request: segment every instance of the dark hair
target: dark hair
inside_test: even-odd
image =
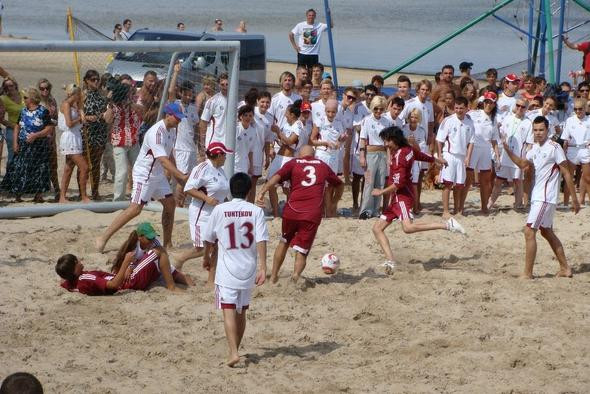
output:
[[[316,13],[315,9],[311,8],[307,10],[306,13],[306,14],[310,12],[312,12],[317,15],[317,11]]]
[[[545,83],[546,81],[546,79],[545,78],[541,76],[538,76],[534,78],[534,83],[536,84]]]
[[[365,93],[369,90],[374,91],[372,92],[378,93],[378,91],[377,87],[372,84],[369,84],[364,87],[364,91]]]
[[[39,380],[32,374],[25,372],[17,372],[8,376],[4,379],[0,388],[0,394],[43,394],[43,387]]]
[[[434,76],[435,78],[435,82],[438,83],[440,82],[440,77],[442,73],[439,71],[440,72],[436,72]]]
[[[256,106],[256,102],[258,98],[259,93],[257,88],[254,87],[249,89],[249,91],[245,94],[244,99],[244,100],[248,105],[252,106]]]
[[[378,82],[382,84],[384,84],[384,78],[380,75],[374,75],[371,80],[371,84],[375,83],[373,82]]]
[[[113,33],[117,32],[115,31],[118,30],[122,30],[122,25],[120,24],[115,24],[114,27]]]
[[[296,70],[303,69],[308,70],[308,67],[304,64],[299,64],[296,66]]]
[[[184,25],[184,23],[182,22],[178,22],[177,24],[177,28],[178,28],[182,25]]]
[[[585,81],[583,81],[579,83],[577,87],[577,90],[579,90],[583,87],[590,87],[590,83]]]
[[[127,24],[129,22],[133,22],[129,19],[125,19],[123,22],[123,25]]]
[[[455,69],[453,68],[455,67],[449,64],[446,64],[448,65],[444,65],[441,69],[441,72],[445,70],[446,69],[450,69],[454,72]]]
[[[56,273],[62,278],[69,281],[74,281],[75,277],[74,273],[76,264],[78,260],[76,256],[72,254],[65,254],[60,257],[57,261],[55,268]]]
[[[119,81],[127,80],[132,81],[133,81],[133,78],[128,74],[122,74],[118,77]]]
[[[263,91],[258,94],[258,99],[260,99],[264,97],[269,99],[270,101],[272,98],[272,97],[271,93],[267,91]]]
[[[95,70],[94,69],[90,69],[89,71],[88,69],[84,76],[83,80],[86,81],[92,78],[97,77],[95,78],[100,78],[100,74]]]
[[[399,127],[395,126],[387,127],[381,130],[379,137],[383,140],[388,141],[392,141],[400,148],[405,147],[410,145],[403,133],[403,132]]]
[[[468,101],[464,96],[460,96],[455,98],[455,104],[458,104],[463,105],[467,107],[469,102]]]
[[[220,82],[222,80],[229,80],[229,76],[228,73],[224,72],[223,72],[219,74],[218,78],[218,82]]]
[[[238,172],[231,177],[230,182],[230,192],[233,198],[239,198],[244,199],[248,194],[252,186],[252,182],[250,176],[242,172]]]
[[[157,75],[155,71],[151,70],[147,70],[149,71],[146,71],[143,77],[144,79],[148,76],[152,76],[156,78],[157,80]]]
[[[315,63],[317,64],[313,64],[311,68],[313,69],[314,68],[320,68],[320,69],[323,73],[324,69],[324,65],[321,63]]]
[[[129,235],[127,239],[121,246],[117,252],[115,258],[111,267],[111,272],[116,273],[118,272],[125,257],[126,253],[127,253],[135,249],[138,241],[138,235],[135,229]]]
[[[313,81],[312,83],[311,79],[305,79],[301,81],[301,87],[305,86],[306,85],[313,85]]]
[[[535,95],[532,99],[533,100],[535,100],[539,102],[542,107],[544,103],[544,99],[543,96],[539,95]],[[557,102],[557,100],[554,101]]]
[[[548,119],[543,116],[537,116],[533,121],[533,125],[542,123],[544,124],[546,129],[550,128],[549,127],[549,123]]]
[[[401,97],[395,96],[397,97],[393,97],[390,102],[390,105],[394,105],[394,104],[402,108],[404,108],[405,104],[405,102]]]
[[[566,86],[571,90],[572,86],[569,82],[565,81],[564,81],[562,82],[561,82],[559,86],[561,87]]]
[[[411,81],[409,77],[405,75],[400,75],[397,79],[397,84],[404,82],[406,82],[410,85],[408,86],[411,87]]]
[[[294,103],[287,106],[286,111],[294,115],[298,118],[300,117],[301,113],[301,107],[302,101],[300,98],[298,101],[297,99]]]
[[[494,68],[489,68],[486,72],[486,77],[490,76],[494,76],[496,78],[498,77],[498,73],[496,69]]]
[[[238,110],[238,118],[240,118],[245,114],[250,112],[253,113],[254,111],[254,106],[252,106],[248,104],[241,106]]]
[[[190,81],[183,81],[180,87],[181,92],[185,91],[189,91],[193,92],[194,90],[194,84]]]

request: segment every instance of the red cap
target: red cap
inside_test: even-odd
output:
[[[306,101],[303,101],[301,105],[301,112],[311,111],[311,106],[310,102]]]
[[[497,96],[495,92],[491,91],[486,91],[484,95],[484,100],[490,100],[495,103],[497,100]]]
[[[512,73],[510,74],[509,74],[505,77],[508,82],[513,82],[520,81],[520,80],[516,74]]]
[[[207,152],[209,152],[209,154],[228,153],[233,153],[234,151],[227,148],[223,143],[219,142],[213,142],[209,144],[207,148]]]

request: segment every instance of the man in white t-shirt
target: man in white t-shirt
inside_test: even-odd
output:
[[[304,65],[310,70],[313,65],[319,63],[319,56],[321,37],[323,32],[329,27],[324,23],[315,23],[316,12],[313,8],[306,11],[306,21],[297,24],[289,33],[289,39],[291,44],[297,53],[297,65]],[[330,27],[334,27],[332,23]]]
[[[246,173],[237,173],[230,180],[230,190],[234,200],[216,206],[213,210],[204,232],[205,250],[203,267],[209,269],[216,265],[212,262],[216,244],[218,249],[215,275],[216,295],[216,306],[223,311],[225,329],[229,350],[228,366],[233,367],[240,361],[238,350],[241,343],[246,325],[246,310],[250,304],[252,289],[263,284],[266,278],[266,244],[269,238],[263,209],[245,201],[251,187],[251,179]]]
[[[229,82],[228,74],[222,73],[219,77],[219,87],[220,91],[211,97],[205,104],[201,117],[199,128],[199,151],[204,152],[204,148],[213,142],[220,142],[226,144],[225,135],[225,129],[227,106],[227,97]]]
[[[458,97],[455,101],[455,114],[449,116],[442,121],[436,137],[438,154],[440,158],[444,158],[448,164],[441,170],[440,179],[444,186],[442,194],[443,210],[443,218],[447,219],[451,217],[449,209],[450,192],[453,188],[454,214],[463,214],[463,208],[461,196],[466,177],[467,155],[468,144],[473,142],[473,138],[475,129],[472,120],[466,115],[468,108],[468,101],[463,97]]]
[[[123,23],[123,28],[121,32],[119,33],[120,37],[124,40],[129,40],[132,34],[130,30],[132,26],[132,21],[129,19],[125,19]]]
[[[560,265],[560,269],[555,277],[572,277],[572,272],[567,262],[562,243],[553,231],[553,218],[559,194],[560,182],[560,171],[565,181],[565,184],[572,196],[573,211],[579,213],[580,206],[575,191],[575,186],[571,175],[569,171],[565,154],[560,145],[548,138],[549,121],[544,117],[540,116],[533,120],[533,131],[535,143],[532,149],[527,152],[525,159],[517,152],[512,152],[508,143],[503,138],[504,151],[509,155],[510,159],[522,169],[530,166],[534,172],[534,185],[531,196],[531,207],[524,230],[526,247],[525,256],[525,268],[521,278],[532,279],[537,247],[536,238],[536,232],[540,229],[542,235],[549,243]]]
[[[166,176],[165,171],[175,178],[183,186],[189,177],[177,169],[172,154],[176,137],[176,128],[185,116],[180,105],[176,103],[169,103],[164,107],[165,117],[154,125],[147,131],[138,156],[134,164],[132,173],[133,181],[130,206],[118,215],[104,233],[95,242],[97,250],[102,253],[108,241],[117,231],[134,218],[140,214],[145,204],[152,200],[158,200],[163,204],[162,221],[164,240],[164,248],[172,247],[172,232],[174,219],[175,203],[171,188]]]
[[[510,114],[513,110],[518,97],[517,93],[519,88],[520,80],[516,74],[509,74],[505,77],[506,83],[505,88],[501,94],[498,97],[496,105],[497,109],[497,121],[501,124],[506,116]]]
[[[429,100],[432,84],[427,80],[421,80],[416,87],[416,97],[407,100],[402,112],[399,116],[402,120],[407,120],[408,116],[414,109],[419,109],[422,115],[421,120],[421,125],[427,132],[427,146],[432,146],[434,136],[433,132],[434,128],[434,111],[432,101]]]
[[[275,123],[279,129],[283,128],[287,122],[285,117],[285,113],[288,106],[301,99],[300,95],[294,92],[294,86],[295,78],[293,74],[285,70],[281,75],[279,80],[282,90],[272,96],[270,107],[268,111],[274,118]]]

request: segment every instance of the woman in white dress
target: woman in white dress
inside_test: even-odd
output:
[[[81,133],[82,123],[80,111],[81,105],[81,90],[76,84],[69,84],[66,88],[66,97],[60,107],[60,111],[58,115],[58,126],[62,133],[59,146],[60,152],[66,159],[60,187],[60,194],[59,203],[65,203],[69,201],[66,198],[67,190],[69,186],[70,180],[74,167],[77,166],[80,174],[80,180],[79,184],[80,196],[82,202],[90,202],[86,192],[86,187],[88,175],[88,165],[82,153],[82,138]]]

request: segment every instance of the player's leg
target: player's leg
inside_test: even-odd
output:
[[[293,271],[292,278],[291,276],[292,281],[297,282],[306,266],[307,255],[300,252],[301,251],[296,251],[295,256],[294,273]]]
[[[375,221],[375,222],[372,228],[373,233],[379,244],[385,256],[388,261],[394,261],[393,253],[388,238],[385,234],[385,229],[390,226],[391,222],[380,218]]]
[[[450,182],[445,182],[444,185],[442,192],[443,215],[443,218],[447,219],[451,217],[450,210],[449,211],[450,197],[452,185]]]
[[[463,215],[464,211],[464,202],[463,195],[465,186],[466,176],[466,166],[463,160],[456,158],[456,162],[454,183],[455,183],[453,191],[454,207],[454,213]]]
[[[532,189],[532,185],[533,169],[530,167],[523,171],[524,173],[524,178],[522,182],[522,187],[523,205],[525,206],[530,204],[531,203],[530,198],[530,194]]]
[[[109,239],[120,229],[126,224],[134,218],[138,216],[141,212],[143,208],[143,204],[131,202],[128,208],[123,211],[115,218],[111,224],[105,231],[102,235],[95,240],[95,245],[98,252],[103,253],[106,245]]]
[[[204,256],[204,248],[200,247],[193,247],[178,255],[174,255],[175,264],[175,268],[181,269],[186,261],[192,259],[198,258]]]
[[[162,220],[163,234],[164,248],[172,248],[172,233],[174,220],[175,208],[175,201],[173,196],[169,195],[160,200],[161,205],[162,203],[163,208],[161,220]]]
[[[466,171],[466,175],[465,184],[463,188],[461,190],[461,205],[463,208],[470,189],[474,181],[475,175],[475,170],[472,168],[467,168]]]
[[[414,222],[408,218],[401,220],[402,229],[405,233],[409,234],[419,232],[435,230],[448,230],[448,223],[420,222]]]
[[[59,203],[66,203],[67,201],[66,196],[74,166],[74,163],[71,158],[71,155],[66,155],[65,165],[64,166],[62,178],[60,188],[60,194]],[[82,186],[82,184],[79,185]]]
[[[351,190],[352,188],[353,209],[354,210],[358,210],[359,208],[359,195],[361,183],[363,176],[355,173],[353,173],[352,183]]]
[[[415,213],[419,213],[422,209],[421,200],[421,195],[423,179],[424,179],[425,170],[420,169],[419,171],[416,192],[415,204],[416,206]]]
[[[523,188],[523,180],[519,178],[517,178],[513,180],[513,188],[515,201],[514,206],[516,208],[523,208],[523,197],[524,193]]]
[[[483,170],[479,172],[480,188],[481,212],[487,215],[488,211],[488,201],[490,197],[492,185],[492,174],[491,170]]]
[[[524,230],[525,244],[525,266],[523,274],[522,273],[521,278],[529,279],[533,279],[533,268],[537,250],[536,235],[536,230],[532,228],[527,225]]]
[[[242,309],[241,313],[236,313],[237,335],[238,333],[237,340],[237,350],[240,347],[246,327],[246,317],[247,309]]]
[[[165,285],[167,289],[172,291],[176,290],[174,279],[172,275],[170,262],[168,254],[165,250],[157,250],[159,257],[158,263],[160,268],[160,272],[164,281]]]
[[[558,261],[560,266],[560,270],[556,274],[557,277],[572,277],[572,272],[567,262],[563,246],[561,242],[554,232],[552,228],[541,227],[540,230],[542,236],[547,240],[551,247]]]
[[[71,159],[76,166],[78,167],[80,175],[80,180],[79,189],[82,202],[90,202],[87,193],[88,166],[86,159],[80,154],[71,155]],[[69,185],[70,178],[68,176],[67,183]]]
[[[261,176],[253,175],[251,177],[252,186],[249,192],[247,199],[248,202],[253,203],[256,196],[256,188],[258,180],[260,177]]]
[[[502,190],[503,184],[505,181],[504,179],[500,178],[496,175],[496,176],[491,194],[488,201],[487,206],[488,210],[492,208],[494,205]]]
[[[269,188],[269,198],[274,217],[276,218],[280,216],[279,214],[279,210],[278,197],[277,189],[274,185],[273,187]]]
[[[280,240],[275,250],[273,257],[273,264],[271,272],[271,283],[275,284],[278,280],[278,276],[282,265],[284,261],[289,247],[289,243],[285,241]]]
[[[209,287],[213,287],[215,283],[215,278],[217,261],[218,249],[217,245],[215,245],[210,259],[211,265],[209,268],[208,274],[207,285]]]
[[[569,204],[570,194],[569,188],[565,187],[563,189],[563,194],[564,198],[563,201],[564,205],[568,205]],[[570,174],[572,177],[573,180],[574,178],[575,171],[576,169],[576,165],[570,161],[568,159],[568,167]]]
[[[228,344],[229,352],[227,365],[232,367],[239,362],[240,358],[238,352],[238,342],[239,338],[238,333],[238,328],[237,313],[235,307],[232,309],[223,309],[224,323],[224,327]]]

